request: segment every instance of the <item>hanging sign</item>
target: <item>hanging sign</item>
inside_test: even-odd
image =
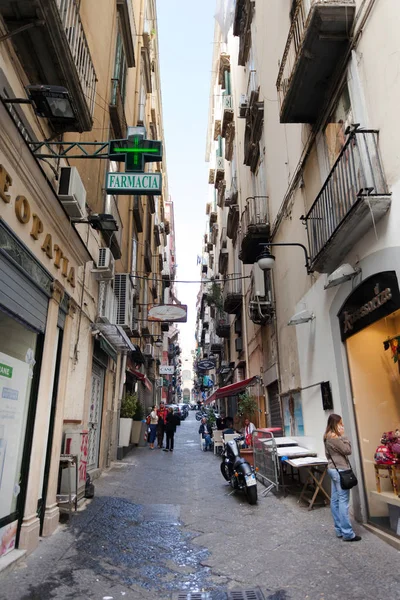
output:
[[[158,305],[148,305],[148,321],[165,322],[187,322],[187,305],[175,304],[168,304],[162,305],[156,304]]]
[[[133,194],[144,195],[160,195],[162,190],[162,177],[161,173],[144,173],[146,163],[159,162],[162,160],[162,142],[146,139],[146,131],[144,127],[137,127],[135,128],[128,128],[128,134],[127,139],[117,140],[111,140],[109,144],[109,157],[111,161],[120,162],[125,162],[125,172],[121,173],[112,172],[108,172],[106,178],[106,192],[112,194],[124,194],[129,195]]]
[[[366,279],[358,286],[354,290],[346,300],[338,314],[342,341],[353,335],[368,326],[400,308],[400,293],[397,278],[395,271],[386,271],[371,276]]]
[[[160,375],[173,375],[175,371],[175,367],[172,365],[160,365],[159,367],[159,371]]]
[[[197,366],[199,370],[209,370],[214,368],[216,366],[215,365],[214,361],[206,359],[205,359],[198,362]]]

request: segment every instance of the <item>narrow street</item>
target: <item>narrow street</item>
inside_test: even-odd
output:
[[[311,511],[299,507],[293,498],[279,499],[272,495],[263,499],[259,483],[259,504],[251,507],[240,494],[230,495],[230,489],[220,475],[218,458],[211,453],[200,453],[195,415],[191,413],[178,429],[174,454],[139,447],[95,481],[96,491],[94,500],[74,516],[70,525],[62,525],[52,537],[41,540],[39,547],[0,582],[1,600],[94,599],[99,600],[134,599],[201,598],[188,592],[204,591],[202,598],[222,599],[227,597],[227,590],[259,588],[268,600],[327,599],[394,600],[399,597],[400,575],[394,565],[398,564],[398,552],[361,527],[355,526],[364,539],[358,544],[346,544],[335,538],[328,507]]]

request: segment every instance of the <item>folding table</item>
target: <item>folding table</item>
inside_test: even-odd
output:
[[[319,492],[322,492],[330,503],[330,496],[322,486],[327,470],[328,461],[325,458],[316,456],[315,458],[305,456],[297,458],[288,458],[284,461],[290,465],[290,466],[298,469],[302,467],[306,468],[309,476],[307,477],[301,492],[298,502],[305,501],[309,504],[308,510],[312,510],[314,504],[317,498]],[[307,488],[310,481],[310,477],[316,487],[311,498],[306,497]],[[321,470],[316,467],[322,467],[322,470]]]

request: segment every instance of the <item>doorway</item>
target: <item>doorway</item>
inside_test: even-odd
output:
[[[98,468],[99,460],[99,454],[101,430],[101,426],[103,403],[104,391],[105,369],[94,361],[92,366],[91,387],[91,391],[88,424],[88,459],[87,470],[89,471]]]

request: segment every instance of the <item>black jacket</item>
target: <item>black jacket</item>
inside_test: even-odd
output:
[[[202,423],[199,428],[199,434],[201,434],[204,439],[205,431],[205,425]],[[208,424],[207,426],[208,432],[211,437],[212,437],[212,429]]]
[[[166,422],[165,429],[167,433],[175,433],[176,429],[176,418],[174,414],[170,413],[169,412],[166,418]]]

